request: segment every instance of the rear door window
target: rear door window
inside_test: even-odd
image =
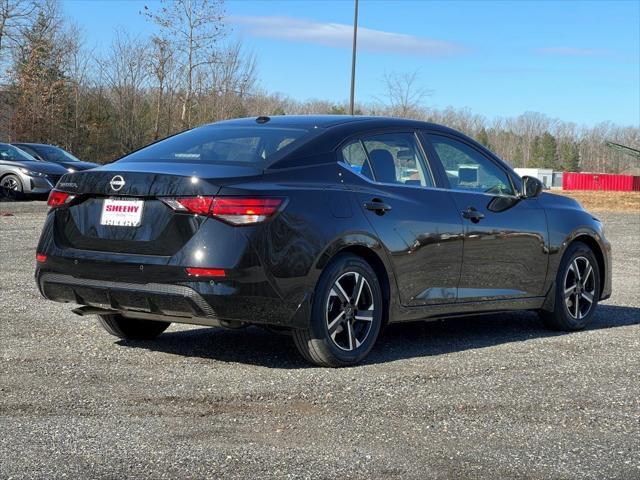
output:
[[[426,167],[427,163],[418,144],[415,134],[407,132],[398,132],[369,136],[362,139],[377,182],[428,187],[433,187],[434,183],[431,173]]]

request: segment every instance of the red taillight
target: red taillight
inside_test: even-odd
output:
[[[276,198],[255,198],[233,197],[215,197],[213,203],[211,215],[226,221],[230,223],[240,225],[261,222],[265,220],[277,212],[282,204],[282,199]]]
[[[212,197],[207,197],[200,196],[196,197],[188,197],[178,198],[174,200],[191,213],[195,214],[204,215],[208,215],[211,210],[211,208],[214,198]]]
[[[47,255],[41,253],[37,253],[36,256],[36,261],[39,263],[45,263],[47,259]]]
[[[64,205],[72,200],[75,196],[68,193],[55,190],[51,190],[48,199],[47,204],[51,209],[56,208]]]
[[[211,216],[235,225],[245,225],[264,221],[276,213],[284,203],[282,198],[242,197],[199,197],[183,197],[163,199],[164,203],[176,211],[182,211],[195,214]]]
[[[202,268],[192,267],[187,267],[186,270],[188,275],[198,277],[225,277],[225,269]]]

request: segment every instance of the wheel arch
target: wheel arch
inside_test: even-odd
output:
[[[583,232],[574,236],[567,244],[563,256],[569,246],[578,242],[585,244],[590,248],[596,258],[599,269],[599,276],[601,295],[605,284],[607,273],[604,253],[602,248],[598,241],[592,236],[585,232]]]
[[[2,173],[0,173],[0,181],[6,177],[10,175],[11,175],[15,176],[23,187],[24,188],[23,182],[21,177],[19,173],[10,170]]]
[[[369,264],[376,274],[379,281],[383,296],[384,307],[383,310],[383,324],[388,323],[390,314],[392,307],[392,301],[395,290],[395,279],[394,274],[384,256],[384,250],[381,244],[375,239],[367,235],[358,235],[345,237],[337,240],[329,247],[325,250],[316,263],[315,268],[317,275],[315,281],[316,285],[321,272],[337,255],[345,253],[350,253],[362,258]]]
[[[25,194],[25,190],[30,186],[25,184],[25,183],[18,172],[11,170],[0,173],[0,185],[7,176],[13,176],[17,179],[19,186],[19,191],[13,191],[13,194],[6,193],[7,196],[13,195],[14,198],[21,199]],[[9,191],[9,189],[6,190]]]

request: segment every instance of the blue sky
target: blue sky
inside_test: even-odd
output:
[[[489,118],[518,115],[526,111],[538,111],[563,120],[590,125],[606,120],[625,125],[640,126],[640,1],[468,1],[402,1],[360,0],[360,45],[358,61],[356,100],[368,103],[383,94],[382,78],[386,72],[420,72],[420,85],[434,92],[427,100],[428,106],[465,108]],[[256,54],[261,88],[303,100],[313,98],[341,101],[348,100],[351,53],[352,0],[308,0],[269,1],[227,0],[226,7],[231,39],[239,38]],[[145,5],[158,6],[153,0],[62,0],[64,13],[83,28],[87,44],[99,51],[108,47],[116,27],[143,36],[155,29],[138,13]]]

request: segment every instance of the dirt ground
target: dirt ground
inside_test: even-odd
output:
[[[141,479],[181,478],[398,479],[640,479],[640,217],[633,213],[599,213],[613,247],[613,297],[599,306],[592,323],[587,330],[570,334],[545,331],[535,313],[521,312],[388,327],[363,365],[339,370],[312,367],[301,360],[290,338],[254,328],[238,331],[175,325],[155,341],[122,341],[108,335],[92,317],[79,317],[71,313],[72,306],[42,300],[33,280],[35,246],[47,211],[43,201],[11,204],[11,216],[0,217],[0,479],[42,478]]]
[[[573,191],[551,190],[551,193],[569,196],[579,201],[587,210],[594,211],[623,212],[635,213],[640,215],[640,192],[622,192],[600,191]]]

